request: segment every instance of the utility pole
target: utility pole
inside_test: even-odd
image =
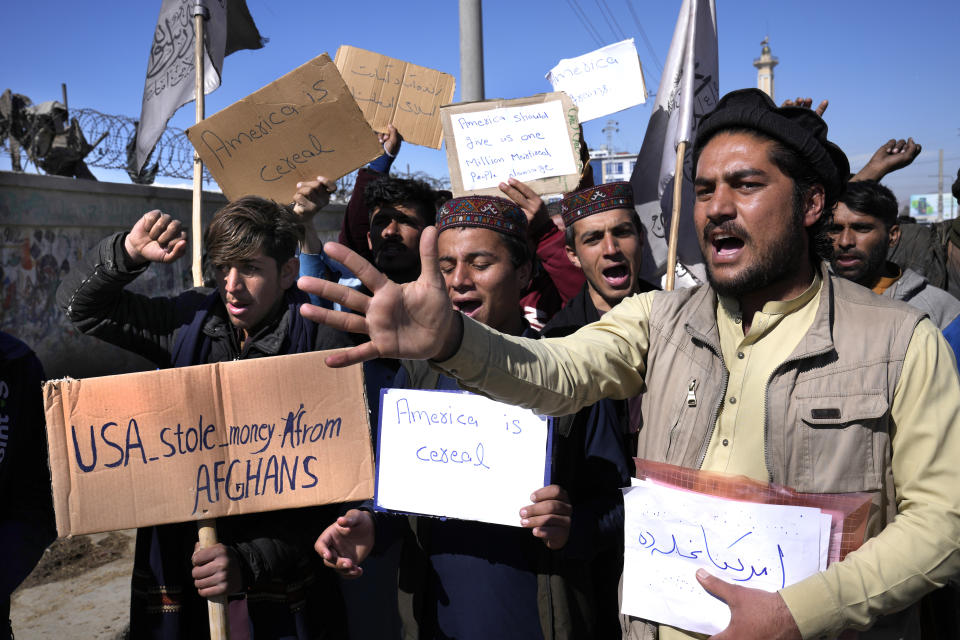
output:
[[[461,100],[465,102],[484,100],[484,79],[482,25],[482,0],[459,0],[460,52]]]
[[[938,211],[937,222],[943,222],[943,151],[942,147],[939,151],[938,187]]]
[[[613,134],[619,133],[618,122],[612,119],[607,121],[606,126],[602,129],[602,133],[606,136],[606,147],[610,155],[614,154],[613,138]]]

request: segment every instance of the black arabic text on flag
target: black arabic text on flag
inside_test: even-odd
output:
[[[636,209],[647,234],[641,272],[645,279],[654,282],[665,273],[668,249],[668,235],[673,204],[673,187],[678,144],[682,139],[688,142],[684,163],[678,250],[678,286],[689,286],[706,279],[696,232],[693,227],[692,147],[697,122],[714,108],[719,97],[716,13],[714,0],[683,0],[650,119],[631,179]]]
[[[194,8],[199,0],[163,0],[151,48],[143,94],[141,115],[136,134],[136,169],[141,169],[170,119],[179,107],[195,99],[194,34]],[[224,56],[239,50],[263,48],[264,41],[251,17],[244,0],[204,0],[209,16],[205,23],[204,72],[204,94],[208,94],[219,87]]]

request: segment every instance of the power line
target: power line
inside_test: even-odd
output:
[[[620,27],[605,0],[595,0],[598,8],[601,14],[611,30],[615,39],[620,40],[625,40],[626,36]]]
[[[635,11],[630,1],[631,0],[625,0],[628,9],[631,14],[639,32],[655,64],[661,75],[663,72],[663,67]]]
[[[594,39],[598,46],[603,47],[603,41],[599,34],[599,32],[595,29],[587,16],[576,0],[567,0],[568,4],[574,12],[589,34]]]

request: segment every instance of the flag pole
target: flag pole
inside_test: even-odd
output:
[[[194,151],[192,214],[192,273],[194,286],[203,286],[202,261],[202,231],[201,226],[203,162]],[[193,10],[195,41],[194,53],[196,122],[201,122],[205,118],[204,89],[204,20],[208,18],[209,14],[202,0],[197,0]],[[208,597],[208,611],[210,640],[229,640],[229,627],[227,617],[227,596]],[[215,519],[204,519],[197,522],[199,544],[201,548],[209,547],[218,543]]]
[[[203,163],[195,150],[194,154],[193,173],[192,228],[192,266],[193,286],[198,287],[203,285],[202,266],[201,218],[202,198],[202,183]],[[197,0],[193,12],[195,36],[194,58],[195,68],[195,89],[196,123],[201,122],[205,118],[204,89],[204,20],[210,15],[201,0]]]
[[[683,179],[683,166],[687,143],[686,139],[678,142],[674,181],[673,202],[669,237],[665,291],[674,291],[678,248],[679,226],[681,211],[681,199]]]

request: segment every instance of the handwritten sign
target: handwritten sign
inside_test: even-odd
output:
[[[748,587],[774,591],[799,581],[825,568],[831,518],[817,508],[740,502],[658,485],[648,481],[637,481],[635,486],[624,490],[625,530],[622,613],[701,633],[716,634],[729,624],[730,612],[726,604],[707,593],[696,580],[695,573],[699,567],[726,581]]]
[[[605,116],[645,102],[647,95],[642,71],[633,38],[601,48],[579,57],[560,60],[558,64],[545,75],[555,91],[562,91],[568,94],[579,109],[580,123]]]
[[[388,124],[394,124],[403,137],[404,141],[437,149],[441,148],[442,130],[440,119],[440,106],[451,102],[455,89],[455,78],[448,74],[347,45],[338,47],[335,62],[352,94],[370,125],[377,131],[385,132]]]
[[[382,391],[377,463],[376,506],[382,509],[479,521],[520,527],[519,509],[530,504],[530,494],[549,483],[549,431],[547,419],[526,410],[463,392],[386,389]]]
[[[324,366],[324,352],[318,352],[95,378],[54,380],[45,384],[44,393],[57,528],[61,536],[369,498],[373,496],[373,464],[361,366],[334,371]]]
[[[241,100],[189,128],[186,135],[227,197],[232,199],[249,194],[270,198],[282,203],[291,202],[298,181],[315,179],[318,175],[337,179],[381,155],[383,151],[375,133],[367,123],[334,64],[327,54],[323,54]]]
[[[469,194],[504,196],[497,186],[511,177],[526,182],[537,194],[554,194],[572,191],[578,185],[582,164],[579,158],[581,141],[575,106],[564,93],[549,93],[515,100],[493,100],[444,106],[441,111],[452,190],[457,197]]]

